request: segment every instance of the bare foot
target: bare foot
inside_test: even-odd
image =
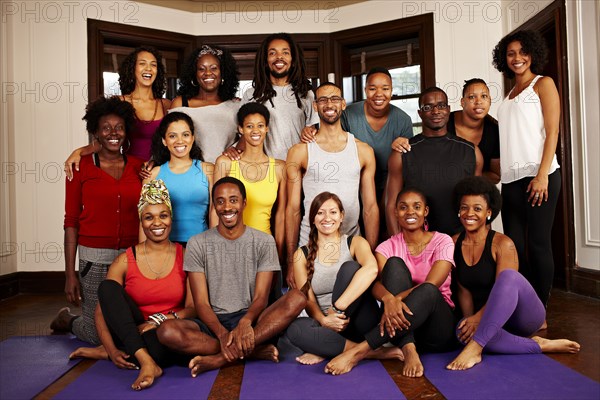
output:
[[[60,309],[56,316],[50,324],[50,328],[55,331],[61,331],[66,332],[70,331],[70,324],[71,320],[77,316],[71,313],[69,307],[65,307]]]
[[[547,326],[547,322],[545,319],[542,325],[538,330],[538,331],[545,330],[547,329],[548,325]]]
[[[461,352],[451,363],[446,366],[447,369],[452,370],[464,370],[469,369],[481,362],[482,358],[482,347],[478,343],[473,340],[471,340],[464,348]]]
[[[296,357],[296,361],[302,364],[307,365],[312,365],[317,364],[323,361],[324,359],[323,357],[310,353],[305,353],[300,356]]]
[[[108,354],[105,349],[101,344],[100,346],[92,348],[88,347],[81,347],[77,349],[69,355],[69,359],[83,358],[99,360],[109,360]]]
[[[279,355],[278,349],[272,344],[268,344],[266,345],[260,345],[255,347],[254,351],[250,354],[250,358],[253,359],[272,361],[273,362],[278,363],[279,361],[278,357]]]
[[[378,359],[382,360],[387,359],[396,359],[404,362],[404,355],[401,349],[395,346],[391,347],[383,347],[383,346],[375,350],[370,351],[366,358],[373,359]]]
[[[532,338],[540,347],[543,353],[576,353],[580,351],[580,344],[576,342],[565,339],[557,339],[553,340],[544,338],[537,336],[533,336]]]
[[[362,342],[354,346],[332,359],[325,367],[324,371],[333,375],[341,375],[350,372],[357,364],[361,360],[369,354],[371,350],[369,346],[366,342]]]
[[[161,376],[163,372],[161,368],[157,364],[153,362],[141,366],[139,374],[132,386],[133,389],[138,391],[149,387],[153,384],[155,379]]]
[[[405,358],[404,363],[402,374],[408,377],[422,377],[424,372],[424,368],[421,362],[414,343],[407,343],[402,349]]]
[[[226,364],[227,362],[224,356],[220,353],[216,355],[202,356],[196,356],[190,361],[188,366],[191,370],[192,377],[196,377],[199,374],[203,372],[220,368]]]

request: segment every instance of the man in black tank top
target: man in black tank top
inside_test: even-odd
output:
[[[420,189],[426,195],[430,211],[427,219],[430,230],[452,235],[460,231],[461,225],[452,204],[452,192],[456,183],[468,176],[481,175],[483,158],[478,148],[472,143],[447,132],[447,127],[450,111],[447,95],[441,88],[432,87],[423,91],[419,99],[419,108],[418,113],[422,120],[423,131],[409,140],[411,151],[407,153],[392,152],[388,164],[388,179],[386,193],[386,220],[389,234],[393,235],[399,232],[395,214],[396,197],[403,187],[412,187]]]

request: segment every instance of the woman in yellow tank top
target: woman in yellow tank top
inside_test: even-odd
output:
[[[238,130],[241,135],[240,140],[245,142],[245,149],[241,154],[239,160],[232,160],[226,155],[222,155],[216,159],[214,177],[215,181],[226,176],[232,176],[243,182],[247,193],[247,203],[243,215],[244,224],[252,228],[274,235],[280,259],[283,255],[286,194],[285,187],[282,183],[285,167],[285,161],[268,157],[264,150],[264,141],[267,134],[270,115],[268,109],[262,104],[251,102],[243,105],[239,110],[237,115],[238,123]],[[273,211],[275,215],[275,224],[274,229],[270,228]]]

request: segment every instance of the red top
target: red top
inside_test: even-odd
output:
[[[138,174],[144,161],[134,156],[128,156],[124,171],[120,179],[116,180],[94,164],[93,155],[81,157],[79,172],[75,171],[71,181],[66,180],[66,190],[64,228],[73,227],[78,228],[78,244],[89,247],[95,248],[116,249],[129,247],[138,243],[139,221],[137,206],[141,190],[141,182]]]
[[[133,253],[132,248],[128,248],[126,252],[128,264],[124,285],[125,290],[139,308],[146,320],[150,315],[160,312],[165,314],[171,311],[176,312],[184,308],[186,291],[186,282],[187,274],[183,270],[183,253],[181,244],[175,244],[176,248],[176,258],[169,274],[163,278],[157,279],[148,278],[140,271]]]

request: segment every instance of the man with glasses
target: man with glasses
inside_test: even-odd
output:
[[[392,152],[388,164],[388,176],[385,199],[387,229],[390,236],[399,232],[395,210],[396,198],[403,187],[419,188],[427,197],[429,209],[426,226],[431,230],[453,235],[462,228],[452,201],[452,193],[455,185],[463,178],[474,175],[481,175],[483,160],[482,154],[474,144],[447,132],[447,127],[450,111],[447,95],[441,88],[431,87],[420,93],[418,114],[422,120],[423,131],[409,140],[411,151],[406,153]]]
[[[376,165],[373,149],[342,129],[340,120],[342,112],[347,106],[341,95],[341,88],[330,82],[320,85],[317,89],[313,106],[320,119],[320,128],[314,142],[296,144],[289,150],[286,162],[288,202],[286,208],[286,238],[288,257],[287,281],[290,287],[294,286],[292,271],[292,256],[299,245],[308,243],[309,228],[308,211],[315,196],[324,191],[335,193],[341,200],[345,210],[342,226],[342,233],[350,235],[360,234],[358,223],[360,211],[359,193],[363,206],[362,213],[365,229],[365,237],[373,250],[377,244],[379,225],[379,211],[376,198],[374,178]],[[304,216],[301,223],[301,203],[302,193],[304,193]]]

